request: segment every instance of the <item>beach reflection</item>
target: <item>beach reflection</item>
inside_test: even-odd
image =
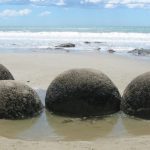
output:
[[[132,117],[128,116],[124,117],[123,120],[124,128],[129,132],[127,133],[133,136],[139,136],[150,135],[150,120],[146,120]]]
[[[3,120],[5,119],[0,120],[0,136],[2,136],[10,138],[14,138],[18,137],[25,131],[30,129],[37,122],[38,118],[32,118],[34,119],[20,120]]]
[[[62,137],[62,139],[67,140],[80,140],[84,141],[91,140],[96,140],[97,138],[101,138],[109,136],[113,129],[117,121],[118,117],[118,115],[114,115],[103,118],[94,118],[90,119],[82,118],[84,119],[74,118],[62,117],[50,114],[51,113],[47,112],[47,120],[50,126],[54,129],[55,133]]]
[[[5,119],[0,120],[0,136],[3,136],[9,138],[15,138],[27,140],[44,140],[51,141],[49,140],[58,141],[62,140],[69,141],[74,141],[72,140],[79,141],[88,141],[99,140],[102,138],[109,138],[132,137],[139,136],[150,135],[150,121],[148,120],[137,119],[137,118],[127,116],[121,112],[101,118],[88,118],[90,119],[84,118],[72,118],[59,116],[52,114],[44,109],[43,113],[35,118],[23,120],[3,120]],[[46,91],[41,89],[38,89],[37,91],[44,105],[44,102]]]

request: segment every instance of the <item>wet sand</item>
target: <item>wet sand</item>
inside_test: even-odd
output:
[[[25,149],[34,150],[51,150],[49,149],[56,150],[101,150],[99,149],[104,150],[127,150],[146,150],[150,149],[150,140],[149,136],[143,136],[145,137],[126,138],[121,138],[105,139],[101,139],[101,141],[96,141],[92,142],[88,141],[76,141],[78,142],[73,141],[69,142],[65,142],[59,141],[60,142],[46,141],[40,141],[42,142],[36,141],[30,141],[16,140],[12,140],[4,138],[0,138],[0,149],[3,150],[27,150]]]
[[[150,121],[133,118],[126,116],[120,112],[116,114],[104,118],[83,120],[79,119],[66,118],[53,115],[48,112],[44,112],[40,117],[21,121],[15,121],[1,120],[0,123],[0,136],[5,137],[0,139],[0,150],[7,149],[23,150],[27,147],[32,150],[37,149],[43,150],[51,148],[54,149],[91,149],[117,149],[126,149],[124,150],[133,149],[146,149],[150,148],[150,139],[150,129],[149,131]],[[36,89],[44,104],[45,91],[52,80],[60,73],[66,70],[74,68],[91,68],[99,70],[107,74],[116,85],[122,93],[129,82],[135,77],[145,72],[150,71],[150,60],[145,60],[137,58],[131,58],[110,54],[86,53],[46,53],[42,54],[38,53],[34,53],[30,54],[0,54],[0,62],[8,68],[14,76],[16,80],[23,82]],[[29,141],[22,141],[19,139],[26,140],[31,140]]]

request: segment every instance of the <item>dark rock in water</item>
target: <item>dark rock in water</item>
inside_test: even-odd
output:
[[[59,75],[50,85],[47,91],[46,96],[45,102],[46,104],[46,108],[50,111],[60,115],[73,116],[77,117],[81,117],[88,116],[86,117],[94,116],[98,116],[111,114],[116,112],[120,110],[120,100],[121,98],[118,90],[116,87],[108,77],[104,74],[100,72],[94,70],[88,69],[74,69],[65,72]]]
[[[104,42],[95,41],[94,43],[100,44]]]
[[[0,65],[0,80],[14,80],[14,78],[7,68],[5,67],[1,64]]]
[[[134,79],[127,87],[124,92],[123,97],[121,103],[121,108],[126,114],[142,118],[149,119],[150,119],[150,72],[143,74]]]
[[[18,44],[12,43],[13,47],[14,46]]]
[[[108,52],[111,53],[115,53],[116,51],[112,49],[109,49]]]
[[[138,56],[143,56],[150,55],[150,49],[134,49],[134,50],[127,52],[130,53],[131,53]]]
[[[75,47],[75,44],[71,43],[64,43],[66,44],[61,44],[55,47],[65,47],[66,48]]]
[[[87,41],[83,42],[86,44],[90,44],[92,42]]]
[[[9,80],[10,81],[0,81],[0,119],[23,119],[33,117],[40,114],[42,112],[43,106],[39,98],[39,97],[35,91],[26,85],[19,83],[18,82]]]

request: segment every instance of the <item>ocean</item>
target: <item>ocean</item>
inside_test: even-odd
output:
[[[73,48],[66,48],[70,51],[80,52],[82,51],[89,52],[93,52],[99,50],[105,52],[111,49],[115,50],[117,54],[127,54],[128,51],[141,48],[146,49],[150,49],[150,27],[137,27],[133,26],[127,27],[128,26],[122,27],[105,26],[99,27],[33,27],[35,26],[29,27],[12,27],[0,26],[0,53],[17,52],[21,52],[19,53],[25,52],[29,53],[30,52],[44,52],[59,51],[56,48],[57,45],[65,43],[74,43],[76,46]],[[66,50],[66,49],[58,49],[61,50]]]

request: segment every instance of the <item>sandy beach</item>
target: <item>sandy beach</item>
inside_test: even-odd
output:
[[[13,140],[8,139],[4,138],[0,138],[0,149],[3,150],[24,150],[28,149],[35,150],[47,150],[51,149],[56,150],[71,150],[69,149],[76,150],[100,150],[98,149],[107,150],[111,150],[109,149],[115,150],[119,150],[120,148],[123,150],[139,150],[143,149],[144,150],[148,150],[150,147],[150,143],[149,145],[150,139],[149,135],[148,137],[129,138],[115,139],[102,139],[101,141],[97,142],[90,142],[86,141],[82,142],[83,141],[75,142],[43,142],[31,141]]]
[[[150,15],[150,0],[0,0],[0,104],[0,150],[104,150],[150,150],[150,20],[146,18]]]
[[[87,53],[66,53],[60,52],[62,53],[41,53],[21,54],[17,53],[9,54],[10,53],[0,55],[0,63],[6,66],[11,72],[14,76],[16,80],[27,84],[35,89],[41,89],[46,90],[49,85],[54,78],[60,73],[66,70],[74,68],[91,68],[99,70],[103,72],[108,75],[115,84],[116,84],[120,91],[122,93],[125,88],[130,81],[135,77],[141,74],[150,70],[150,60],[146,59],[132,58],[117,55],[109,54]],[[49,141],[51,140],[45,141],[29,141],[17,139],[9,139],[5,137],[0,137],[0,150],[23,150],[27,149],[36,150],[46,150],[50,149],[57,150],[61,149],[62,150],[72,149],[85,150],[83,149],[92,150],[96,150],[100,149],[103,150],[107,150],[111,149],[114,150],[118,149],[127,150],[137,150],[141,149],[146,150],[150,148],[150,136],[149,135],[145,136],[125,137],[106,138],[102,138],[98,140],[86,141]]]
[[[130,58],[123,56],[115,55],[111,54],[89,53],[67,53],[59,52],[57,53],[33,53],[25,54],[13,53],[1,54],[0,57],[0,61],[3,65],[7,66],[14,76],[16,80],[23,82],[34,88],[36,88],[47,89],[47,88],[53,79],[58,75],[64,71],[74,68],[90,68],[99,70],[103,72],[111,78],[111,79],[116,85],[119,89],[121,93],[125,88],[130,81],[135,77],[141,74],[150,70],[150,61],[149,59],[143,60],[145,59],[140,59],[137,57]]]

